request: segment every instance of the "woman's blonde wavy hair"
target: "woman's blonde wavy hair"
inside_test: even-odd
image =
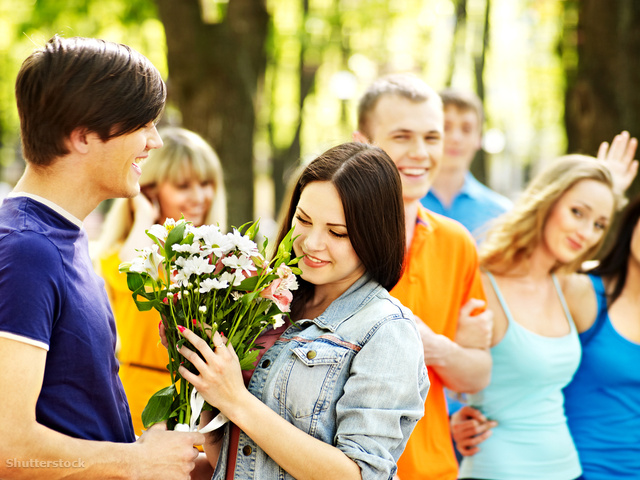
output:
[[[537,246],[542,242],[545,224],[553,208],[561,197],[577,183],[583,180],[593,180],[603,183],[613,191],[613,182],[610,172],[604,164],[593,157],[575,154],[560,157],[543,168],[533,179],[509,212],[502,215],[489,230],[479,249],[480,264],[482,268],[494,273],[505,273],[520,263],[528,260]],[[552,271],[575,271],[581,263],[594,257],[602,245],[606,235],[606,230],[598,243],[572,262],[565,264],[557,263]],[[614,200],[617,205],[618,199],[614,196]]]
[[[139,182],[142,191],[153,188],[163,182],[182,183],[187,175],[194,175],[200,182],[211,181],[215,192],[211,207],[205,218],[205,224],[218,224],[222,230],[226,230],[226,193],[224,185],[222,166],[218,157],[210,145],[200,136],[192,131],[176,127],[163,127],[159,132],[164,144],[160,149],[150,151],[149,156],[142,165],[142,172]],[[133,225],[133,215],[130,199],[121,198],[114,201],[105,218],[101,233],[92,256],[100,257],[126,239]]]

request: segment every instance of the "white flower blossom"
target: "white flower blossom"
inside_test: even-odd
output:
[[[222,263],[226,266],[233,269],[242,271],[249,275],[257,269],[251,258],[245,255],[240,255],[239,257],[235,255],[231,255],[222,259]]]
[[[228,287],[229,283],[228,281],[216,278],[208,278],[203,280],[200,284],[199,293],[206,293],[214,289],[223,289]]]
[[[146,248],[141,251],[141,255],[135,258],[134,259],[131,264],[130,271],[141,273],[145,273],[151,276],[156,282],[159,278],[159,269],[164,257],[158,253],[158,245],[153,244],[151,247]]]
[[[209,246],[218,245],[224,237],[218,226],[212,225],[202,225],[204,226],[197,227],[193,229],[194,239],[201,239],[203,244]]]
[[[153,226],[149,228],[148,233],[152,235],[159,241],[163,244],[165,242],[168,235],[168,231],[165,227],[165,226],[157,224],[154,224]]]
[[[285,324],[284,316],[281,314],[280,314],[273,317],[274,319],[273,328],[276,329],[280,327]]]
[[[209,262],[208,258],[199,256],[192,256],[188,258],[181,257],[176,260],[176,264],[187,279],[194,275],[198,275],[211,274],[216,267]]]
[[[199,311],[202,313],[206,313],[207,311],[207,306],[204,305],[199,307]]]
[[[201,244],[195,240],[192,244],[181,244],[183,245],[176,244],[172,246],[173,250],[177,252],[184,253],[188,253],[191,255],[196,255],[201,253]]]
[[[222,235],[216,242],[211,244],[213,249],[213,253],[218,257],[222,257],[235,250],[235,245],[231,239],[226,235]]]
[[[233,243],[237,249],[241,251],[244,255],[248,256],[259,255],[259,250],[255,242],[254,242],[246,236],[241,234],[237,229],[234,229],[232,233],[227,234],[227,236]]]
[[[239,275],[229,272],[223,272],[220,276],[220,280],[222,281],[226,281],[230,284],[234,286],[239,286],[241,282],[245,279],[243,275]]]

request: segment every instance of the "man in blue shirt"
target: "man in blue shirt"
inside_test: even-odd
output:
[[[136,441],[124,392],[118,377],[118,366],[115,356],[115,325],[102,280],[92,270],[87,238],[82,222],[105,198],[132,197],[139,193],[140,162],[148,155],[149,150],[163,146],[154,124],[164,109],[166,87],[157,69],[143,56],[124,45],[79,37],[66,39],[54,36],[46,45],[34,51],[22,64],[16,83],[16,96],[26,168],[22,178],[0,207],[0,389],[3,398],[0,413],[0,479],[116,478],[159,479],[188,479],[198,453],[194,446],[205,440],[201,433],[168,432],[162,425],[152,427]]]
[[[480,183],[469,171],[470,165],[481,146],[483,115],[481,100],[471,92],[448,89],[440,93],[443,102],[445,119],[444,134],[444,150],[441,167],[428,193],[420,202],[430,210],[456,220],[464,225],[477,239],[481,236],[484,226],[491,220],[511,208],[511,201]]]

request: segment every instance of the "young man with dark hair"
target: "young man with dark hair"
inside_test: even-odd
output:
[[[402,74],[382,77],[371,85],[360,102],[358,131],[353,134],[355,140],[374,144],[385,150],[398,168],[402,182],[408,253],[402,278],[390,293],[413,311],[422,338],[426,364],[429,370],[431,385],[425,405],[425,416],[418,422],[398,463],[398,477],[402,480],[439,479],[452,480],[457,478],[457,465],[451,440],[444,386],[459,392],[476,392],[488,385],[491,367],[491,359],[488,349],[491,333],[492,314],[488,310],[472,316],[473,310],[483,307],[485,298],[480,278],[475,243],[467,231],[458,223],[428,211],[419,204],[430,187],[441,162],[444,131],[442,102],[437,93],[416,77]]]
[[[188,479],[198,453],[194,446],[204,441],[200,433],[167,432],[162,426],[152,427],[136,441],[128,406],[118,375],[118,366],[115,356],[116,329],[103,283],[92,269],[83,219],[105,199],[116,197],[133,197],[139,193],[140,163],[150,151],[163,145],[154,125],[164,108],[166,88],[159,73],[144,56],[124,45],[80,37],[65,39],[56,36],[24,61],[15,84],[26,170],[14,189],[0,208],[0,390],[4,393],[0,417],[0,457],[7,460],[0,464],[0,477],[6,479],[63,478],[102,479],[107,478]]]

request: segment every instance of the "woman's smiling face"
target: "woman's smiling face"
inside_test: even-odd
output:
[[[302,278],[317,286],[324,286],[344,292],[365,272],[365,268],[354,250],[349,238],[341,199],[334,185],[330,182],[321,181],[308,184],[301,193],[294,219],[294,251],[297,256],[304,256],[298,265],[302,272]]]

